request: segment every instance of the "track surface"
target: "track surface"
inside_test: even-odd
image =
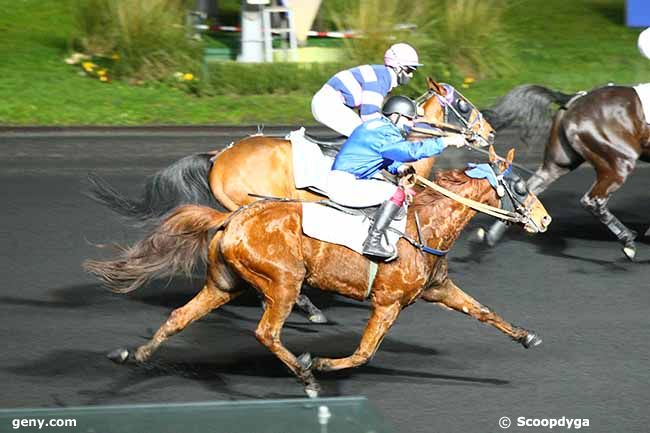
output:
[[[473,240],[473,229],[490,220],[476,217],[450,254],[450,273],[458,285],[510,321],[540,333],[545,343],[528,351],[493,329],[461,315],[421,302],[406,309],[370,364],[355,370],[320,376],[325,396],[366,395],[399,432],[500,432],[497,422],[501,416],[536,418],[589,418],[591,432],[648,432],[650,342],[650,245],[639,242],[637,264],[624,261],[618,245],[604,229],[578,206],[578,200],[594,179],[591,169],[580,169],[557,182],[542,198],[555,220],[549,232],[535,237],[513,232],[496,250],[487,250]],[[80,269],[82,260],[101,255],[90,243],[134,241],[141,233],[81,195],[85,173],[93,169],[129,195],[138,195],[146,174],[190,152],[214,148],[215,138],[198,134],[174,138],[150,136],[0,136],[0,192],[4,209],[0,214],[0,273],[4,278],[0,294],[0,408],[302,397],[302,389],[252,335],[261,311],[254,295],[214,312],[165,344],[150,363],[139,367],[115,365],[104,357],[112,348],[142,344],[170,313],[196,293],[203,280],[159,282],[126,296],[109,293]],[[294,312],[282,337],[292,351],[345,356],[355,349],[368,314],[368,305],[311,290],[309,294],[334,323],[314,326]],[[649,168],[641,165],[610,205],[623,221],[642,233],[650,222]],[[540,427],[513,427],[508,431],[549,431]]]

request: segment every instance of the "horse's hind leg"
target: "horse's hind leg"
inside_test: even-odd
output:
[[[164,324],[159,328],[151,339],[143,345],[137,348],[134,354],[129,353],[128,349],[116,349],[107,356],[117,362],[123,362],[132,356],[138,362],[143,362],[149,359],[159,346],[170,337],[180,332],[193,322],[203,317],[211,311],[229,302],[242,293],[242,290],[232,291],[232,292],[219,289],[214,283],[208,281],[201,291],[191,300],[182,307],[174,310]]]
[[[359,346],[351,356],[337,359],[325,358],[314,358],[313,363],[313,368],[320,371],[331,371],[360,366],[368,362],[375,353],[386,334],[397,318],[403,306],[399,302],[385,306],[374,306],[370,319],[368,321]],[[307,353],[306,355],[301,356],[301,361],[305,362],[309,362],[310,357]]]
[[[637,233],[625,226],[616,216],[612,214],[608,208],[609,197],[624,184],[629,174],[634,170],[636,160],[625,160],[621,162],[618,160],[613,168],[609,165],[596,167],[597,175],[597,179],[590,190],[581,198],[581,205],[592,214],[614,234],[623,245],[623,252],[628,259],[633,260],[636,254],[636,247],[634,241],[637,235]]]
[[[296,305],[303,313],[307,315],[308,320],[313,323],[324,324],[328,322],[328,320],[322,311],[314,305],[308,297],[304,294],[300,294],[296,301]]]
[[[276,285],[270,286],[266,293],[272,293],[272,297],[266,296],[266,308],[255,332],[256,338],[283,362],[298,379],[302,382],[309,397],[317,397],[320,390],[320,388],[310,368],[304,368],[293,353],[290,352],[282,343],[280,339],[281,330],[292,309],[300,289],[300,283],[298,283],[295,288],[291,288],[291,285]],[[282,288],[288,287],[284,292]],[[265,288],[260,288],[264,292]]]
[[[425,291],[421,296],[425,301],[441,304],[446,307],[466,314],[480,321],[491,325],[507,335],[517,342],[521,343],[525,348],[529,348],[539,345],[542,341],[536,334],[525,329],[517,327],[507,322],[497,314],[477,301],[455,285],[451,279],[447,278],[440,286],[434,287]]]

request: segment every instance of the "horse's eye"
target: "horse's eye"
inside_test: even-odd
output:
[[[527,194],[527,190],[526,183],[521,179],[514,183],[514,188],[515,192],[519,195],[523,195]]]
[[[464,114],[467,114],[470,110],[470,106],[468,102],[462,99],[459,99],[457,103],[457,107],[460,112]]]

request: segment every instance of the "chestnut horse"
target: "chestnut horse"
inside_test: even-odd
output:
[[[329,371],[360,366],[369,360],[403,308],[420,299],[445,306],[492,325],[527,348],[541,344],[541,339],[534,333],[511,324],[458,288],[447,275],[447,261],[436,255],[428,255],[402,238],[398,243],[399,258],[392,262],[379,264],[370,295],[372,313],[357,349],[351,356],[339,359],[314,358],[307,354],[298,358],[283,345],[280,337],[282,328],[305,282],[314,287],[358,300],[367,299],[369,259],[345,247],[306,237],[301,229],[302,207],[298,201],[263,200],[246,206],[231,214],[225,214],[206,206],[186,205],[173,210],[153,232],[113,261],[86,261],[84,268],[100,278],[114,291],[123,293],[132,291],[149,279],[181,269],[190,270],[197,256],[207,248],[208,269],[206,282],[202,290],[184,306],[175,310],[150,340],[133,352],[119,348],[108,356],[121,363],[130,358],[137,362],[146,362],[163,341],[182,330],[189,324],[240,295],[248,282],[266,299],[265,309],[255,333],[257,339],[279,358],[303,384],[308,395],[316,396],[320,388],[311,370]],[[417,219],[421,225],[422,243],[449,251],[464,227],[477,212],[472,209],[429,189],[418,192],[408,212],[406,234],[414,239],[418,237]],[[506,162],[492,163],[492,171],[497,175],[494,187],[488,180],[469,178],[462,169],[438,173],[435,179],[437,184],[461,196],[492,206],[501,204],[496,190],[515,190],[516,183],[525,189],[524,182],[510,170],[504,172],[515,154],[511,149]],[[535,196],[526,191],[516,196],[519,203],[510,203],[528,232],[544,231],[551,219]],[[216,230],[208,244],[208,232]]]
[[[155,224],[161,216],[178,205],[194,203],[220,208],[218,204],[231,211],[257,200],[256,196],[292,198],[307,200],[317,200],[323,198],[307,190],[295,188],[292,160],[291,143],[285,139],[259,135],[245,138],[223,150],[187,156],[150,177],[145,187],[145,193],[141,200],[133,200],[123,196],[99,177],[89,176],[91,187],[88,194],[92,199],[127,217],[144,223]],[[473,105],[451,86],[438,83],[428,77],[428,90],[421,98],[421,111],[423,116],[417,121],[434,124],[446,123],[459,130],[470,131],[484,144],[492,144],[494,140],[494,130]],[[296,306],[305,311],[312,322],[323,323],[327,321],[326,316],[305,296],[301,296]],[[428,177],[436,158],[426,158],[412,164],[420,176]],[[462,109],[464,102],[466,109]]]
[[[637,233],[625,226],[608,208],[609,197],[620,188],[634,169],[638,160],[650,162],[650,128],[637,93],[632,87],[612,86],[597,88],[584,94],[568,95],[536,85],[523,85],[514,89],[500,100],[496,106],[486,111],[486,116],[500,129],[518,120],[532,138],[541,135],[546,145],[542,164],[527,182],[529,189],[535,194],[540,194],[560,177],[575,169],[586,161],[596,170],[596,181],[580,200],[580,204],[600,221],[623,244],[623,252],[628,259],[633,260],[636,254],[635,240]],[[490,246],[495,245],[502,236],[507,226],[501,222],[496,222],[487,233],[479,233]],[[549,107],[552,102],[562,105],[550,122]]]

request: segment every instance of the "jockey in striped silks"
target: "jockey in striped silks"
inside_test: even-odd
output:
[[[396,86],[406,84],[412,77],[417,68],[422,65],[414,48],[404,43],[398,43],[391,46],[386,52],[384,58],[384,65],[364,65],[338,72],[315,94],[312,100],[312,114],[317,121],[345,136],[350,136],[353,130],[363,122],[375,118],[381,117],[381,109],[385,97]],[[359,114],[354,110],[358,108]]]

